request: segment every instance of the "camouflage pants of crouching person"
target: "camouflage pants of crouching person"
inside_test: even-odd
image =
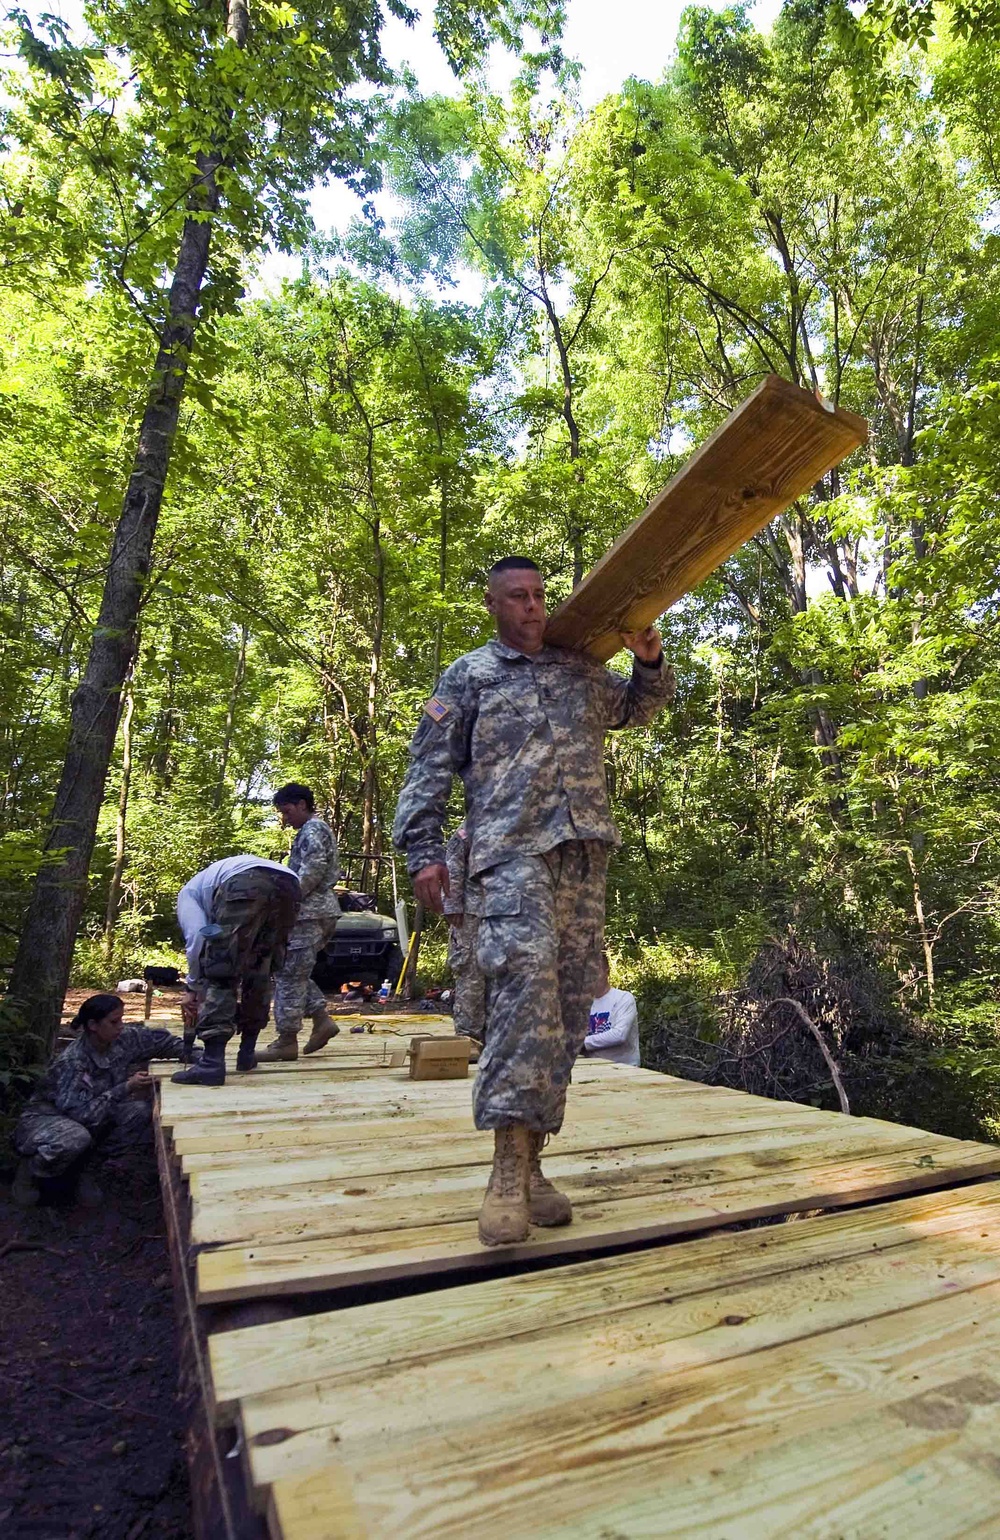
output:
[[[466,911],[461,926],[451,926],[447,961],[455,980],[453,1011],[454,1031],[459,1035],[467,1036],[482,1044],[485,1036],[485,1009],[486,981],[478,962],[477,954],[479,919]]]
[[[270,1007],[272,973],[282,966],[289,933],[297,915],[300,900],[298,882],[280,871],[255,866],[230,878],[216,889],[213,899],[213,912],[218,934],[206,939],[201,965],[206,984],[198,1015],[197,1032],[205,1042],[214,1037],[231,1038],[238,1024],[241,1032],[257,1033],[266,1026]]]
[[[13,1141],[19,1155],[30,1158],[31,1175],[38,1180],[48,1180],[62,1176],[86,1157],[112,1157],[123,1154],[151,1139],[152,1129],[151,1105],[149,1101],[129,1098],[115,1106],[111,1118],[94,1134],[76,1120],[54,1113],[24,1113],[18,1122]]]
[[[474,1118],[477,1129],[492,1129],[520,1122],[537,1131],[555,1133],[561,1127],[572,1069],[588,1029],[590,1010],[598,977],[603,938],[608,846],[601,841],[568,841],[541,855],[516,856],[473,878],[480,913],[477,954],[486,982],[486,1034],[473,1095]]]
[[[304,1015],[313,1018],[326,1008],[326,998],[311,977],[319,951],[335,928],[338,915],[331,917],[299,920],[289,936],[284,964],[275,977],[273,1010],[276,1027],[280,1035],[297,1035],[301,1029]]]

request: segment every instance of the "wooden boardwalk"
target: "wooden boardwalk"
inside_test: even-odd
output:
[[[492,1144],[470,1128],[470,1082],[415,1082],[391,1062],[390,1021],[373,1034],[343,1034],[317,1057],[232,1078],[222,1090],[186,1090],[160,1077],[160,1160],[176,1254],[175,1275],[209,1436],[195,1457],[233,1487],[201,1534],[312,1540],[362,1536],[587,1536],[836,1537],[992,1535],[1000,1534],[1000,1371],[993,1362],[1000,1332],[1000,1149],[595,1063],[577,1068],[565,1128],[545,1164],[575,1201],[575,1224],[501,1251],[479,1247],[474,1226]],[[736,1223],[813,1212],[813,1217],[731,1230]],[[407,1019],[406,1030],[450,1030],[450,1023]]]

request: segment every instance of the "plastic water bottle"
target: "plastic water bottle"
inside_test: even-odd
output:
[[[390,997],[392,985],[389,978],[384,979],[379,992],[378,998],[380,1003],[386,1003]]]

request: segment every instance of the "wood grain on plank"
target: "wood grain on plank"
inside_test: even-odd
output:
[[[873,1143],[809,1132],[771,1134],[761,1139],[744,1136],[627,1148],[580,1156],[558,1155],[546,1160],[546,1170],[573,1202],[579,1219],[590,1209],[633,1198],[661,1196],[665,1199],[771,1175],[781,1168],[790,1174],[818,1167],[844,1166],[881,1157],[907,1161],[917,1172],[942,1164],[953,1181],[955,1152],[933,1138],[900,1129],[901,1137]],[[337,1177],[291,1185],[278,1176],[268,1184],[216,1194],[202,1186],[193,1197],[191,1239],[197,1246],[262,1238],[273,1240],[391,1230],[443,1220],[474,1220],[482,1202],[486,1173],[484,1164],[359,1177]]]
[[[621,648],[620,631],[646,627],[867,438],[867,423],[850,412],[826,410],[811,394],[772,374],[727,418],[624,533],[551,617],[545,635],[548,643],[587,651],[605,662]]]
[[[700,1294],[649,1302],[589,1322],[584,1335],[577,1322],[439,1358],[430,1357],[345,1380],[310,1379],[259,1397],[240,1396],[240,1419],[256,1487],[266,1486],[292,1471],[316,1467],[349,1443],[389,1436],[395,1439],[437,1431],[445,1438],[481,1413],[484,1387],[488,1387],[489,1418],[529,1423],[540,1398],[535,1369],[545,1364],[545,1405],[568,1404],[581,1395],[623,1393],[631,1385],[640,1401],[650,1383],[663,1385],[668,1377],[800,1341],[807,1359],[810,1338],[865,1321],[877,1327],[885,1316],[1000,1282],[1000,1249],[954,1233],[938,1240],[837,1260],[811,1269],[774,1273],[755,1283],[717,1286]],[[279,1444],[268,1437],[278,1427],[286,1432]]]
[[[264,1171],[268,1192],[278,1188],[290,1194],[290,1202],[305,1201],[297,1191],[304,1186],[314,1195],[367,1174],[412,1187],[463,1167],[479,1168],[492,1162],[493,1142],[488,1133],[427,1140],[423,1148],[401,1140],[363,1148],[339,1147],[317,1153],[270,1152],[263,1162],[257,1154],[229,1164],[198,1166],[188,1175],[192,1195],[206,1200],[261,1189]],[[767,1162],[768,1152],[821,1139],[838,1139],[846,1149],[901,1144],[899,1130],[884,1132],[880,1124],[873,1132],[845,1120],[841,1129],[797,1123],[786,1124],[752,1118],[707,1133],[702,1122],[685,1125],[672,1121],[669,1131],[653,1129],[653,1137],[639,1138],[635,1143],[614,1143],[622,1129],[610,1126],[603,1144],[600,1129],[590,1128],[590,1137],[565,1135],[550,1143],[544,1168],[553,1176],[664,1164],[676,1149],[678,1160],[707,1159],[739,1150],[760,1150],[762,1166]],[[380,1195],[387,1190],[380,1179],[376,1187]]]
[[[623,1312],[657,1308],[720,1288],[740,1288],[778,1274],[809,1273],[867,1254],[882,1255],[966,1231],[994,1256],[1000,1217],[1000,1182],[986,1182],[966,1189],[927,1194],[793,1224],[697,1238],[686,1243],[429,1293],[408,1300],[405,1309],[392,1300],[219,1333],[208,1340],[217,1410],[224,1421],[232,1418],[238,1401],[308,1381],[356,1380],[428,1359],[437,1360],[511,1340],[538,1339],[548,1331],[571,1325],[585,1333]]]
[[[776,1214],[868,1201],[898,1193],[925,1190],[1000,1171],[1000,1149],[956,1143],[948,1164],[928,1165],[926,1155],[906,1151],[824,1165],[762,1172],[750,1179],[625,1198],[585,1206],[572,1225],[561,1230],[535,1231],[523,1245],[491,1249],[479,1245],[474,1220],[452,1220],[443,1204],[434,1222],[384,1231],[365,1231],[363,1217],[329,1223],[336,1234],[275,1242],[264,1239],[202,1252],[197,1259],[198,1298],[201,1304],[247,1298],[259,1293],[281,1294],[342,1287],[368,1281],[436,1274],[463,1268],[486,1270],[514,1262],[527,1262],[716,1228],[728,1223]]]
[[[490,1528],[511,1536],[689,1535],[871,1535],[901,1531],[865,1528],[868,1498],[892,1483],[922,1537],[962,1533],[965,1520],[978,1525],[1000,1510],[1000,1478],[994,1449],[1000,1430],[1000,1381],[991,1368],[1000,1345],[1000,1284],[988,1285],[817,1334],[774,1347],[671,1374],[652,1364],[646,1382],[576,1389],[571,1398],[547,1397],[541,1367],[536,1375],[538,1398],[530,1420],[491,1415],[488,1392],[476,1416],[437,1432],[342,1441],[325,1467],[290,1482],[311,1482],[314,1497],[331,1468],[336,1474],[345,1521],[371,1536],[454,1537]],[[935,1501],[930,1523],[906,1493],[920,1483],[919,1471],[952,1451],[955,1477],[966,1465],[976,1493],[967,1516],[963,1510],[964,1482],[951,1482],[951,1519],[942,1500]],[[297,1505],[279,1480],[271,1495],[283,1540],[299,1540]],[[851,1531],[838,1521],[843,1501],[855,1502],[860,1526]],[[327,1513],[330,1534],[339,1532],[340,1510]],[[755,1515],[753,1530],[741,1524],[745,1513]],[[830,1460],[840,1479],[826,1483]]]

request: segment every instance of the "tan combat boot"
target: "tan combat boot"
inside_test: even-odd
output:
[[[530,1132],[525,1125],[517,1124],[495,1131],[494,1164],[479,1217],[479,1238],[482,1245],[491,1246],[515,1244],[527,1239],[529,1232],[528,1194],[530,1150]]]
[[[547,1135],[530,1129],[529,1200],[530,1222],[541,1227],[556,1227],[571,1224],[573,1216],[572,1206],[568,1197],[557,1189],[543,1174],[540,1163],[540,1157]]]
[[[256,1053],[256,1062],[291,1061],[298,1060],[298,1045],[296,1033],[279,1033],[277,1037],[267,1048]]]
[[[313,1030],[303,1049],[304,1054],[311,1054],[316,1052],[326,1045],[332,1038],[339,1034],[340,1028],[324,1008],[313,1017]]]

